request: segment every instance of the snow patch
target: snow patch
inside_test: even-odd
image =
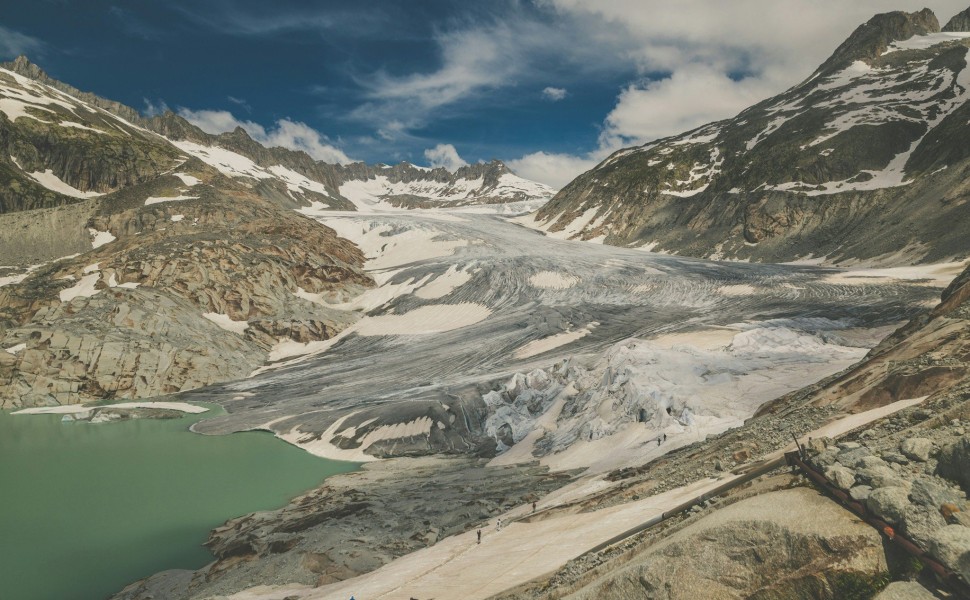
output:
[[[95,249],[105,245],[118,239],[108,231],[99,231],[90,227],[88,230],[92,240],[92,248]]]
[[[96,290],[95,285],[100,280],[101,276],[100,272],[94,272],[82,277],[75,286],[66,289],[60,290],[59,295],[61,302],[69,302],[78,297],[90,297],[97,294],[102,290]]]
[[[172,202],[188,200],[194,200],[200,198],[196,196],[186,196],[180,195],[173,197],[150,197],[145,200],[145,206],[163,203],[168,202]]]
[[[91,191],[83,192],[75,188],[64,182],[54,174],[52,170],[48,169],[43,172],[39,172],[27,173],[31,178],[44,187],[52,191],[71,197],[84,199],[96,197],[103,195],[102,193]]]
[[[247,321],[238,321],[232,320],[227,314],[209,312],[207,313],[203,313],[202,316],[217,325],[221,328],[228,331],[243,335],[249,326]]]

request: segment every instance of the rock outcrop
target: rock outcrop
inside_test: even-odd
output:
[[[325,298],[332,294],[345,299],[374,284],[361,270],[364,259],[359,249],[332,230],[289,209],[300,204],[293,198],[281,203],[257,177],[233,177],[193,157],[167,139],[145,129],[134,111],[56,83],[23,58],[0,69],[0,95],[10,99],[0,117],[0,247],[6,267],[0,267],[0,408],[150,397],[175,393],[249,375],[281,341],[303,343],[328,339],[356,320],[357,314],[328,308]]]
[[[970,8],[969,8],[954,16],[941,30],[945,32],[970,32]]]

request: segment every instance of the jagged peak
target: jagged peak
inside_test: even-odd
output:
[[[0,64],[0,67],[11,71],[28,78],[36,80],[40,80],[49,79],[47,75],[39,66],[34,63],[25,55],[21,54],[12,61]]]
[[[970,7],[951,18],[941,30],[945,32],[970,32]]]
[[[839,70],[858,60],[866,61],[876,58],[886,50],[891,43],[908,39],[914,36],[941,32],[939,22],[935,14],[927,7],[919,11],[911,13],[899,11],[877,14],[864,24],[859,26],[835,51],[830,58],[819,67],[817,74],[824,74]]]

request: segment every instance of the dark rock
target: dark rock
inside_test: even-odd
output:
[[[965,493],[970,494],[970,439],[965,438],[943,447],[940,451],[938,457],[937,474],[960,484]]]
[[[970,31],[970,8],[965,10],[952,17],[942,29],[942,31],[949,32],[966,32]]]

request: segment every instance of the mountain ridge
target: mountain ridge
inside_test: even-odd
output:
[[[266,147],[255,140],[241,127],[218,134],[209,134],[179,115],[169,110],[157,115],[146,117],[126,105],[86,92],[52,78],[23,54],[11,62],[0,64],[2,68],[41,83],[101,109],[174,142],[186,141],[205,146],[215,146],[237,153],[263,167],[283,166],[323,186],[329,199],[321,198],[319,190],[305,189],[294,198],[284,191],[263,190],[270,196],[279,201],[310,205],[316,200],[336,209],[357,210],[359,204],[343,196],[339,188],[348,182],[387,178],[385,193],[372,193],[364,199],[377,203],[387,199],[395,206],[407,208],[428,207],[439,205],[512,202],[551,197],[554,191],[547,186],[519,178],[505,164],[498,160],[466,165],[450,171],[442,167],[426,168],[403,162],[391,165],[356,162],[345,165],[327,163],[313,158],[304,151],[279,147]],[[393,189],[395,184],[405,184],[430,182],[444,185],[410,189]],[[481,187],[473,189],[462,183],[482,179]],[[446,200],[437,197],[436,193],[446,196]]]
[[[967,61],[970,32],[943,33],[931,12],[880,14],[858,29],[805,81],[730,118],[700,126],[686,133],[618,151],[567,185],[532,218],[533,226],[574,239],[602,239],[607,243],[706,258],[782,262],[808,259],[834,264],[929,262],[961,258],[970,254],[970,245],[951,224],[970,220],[966,205],[970,150],[967,146],[970,76]],[[949,27],[962,23],[956,16]]]

